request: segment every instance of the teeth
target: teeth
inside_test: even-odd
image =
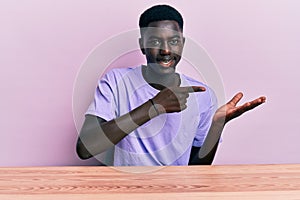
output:
[[[173,60],[162,60],[162,63],[167,64],[171,62]]]

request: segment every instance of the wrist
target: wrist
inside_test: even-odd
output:
[[[213,116],[212,123],[215,127],[220,127],[220,128],[225,126],[226,122],[225,117],[218,118],[214,117]]]
[[[153,118],[163,113],[165,113],[165,111],[164,107],[159,104],[156,104],[154,100],[153,99],[149,99],[148,103],[150,104],[149,113],[150,118]]]
[[[151,108],[153,108],[158,116],[160,113],[156,105],[153,100],[154,99],[149,99],[150,103],[152,104]]]

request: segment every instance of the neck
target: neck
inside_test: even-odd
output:
[[[181,81],[180,78],[179,74],[174,72],[175,73],[167,74],[159,74],[150,69],[152,68],[147,66],[142,66],[142,73],[144,78],[148,84],[156,89],[161,90],[167,87],[173,87],[180,86]]]

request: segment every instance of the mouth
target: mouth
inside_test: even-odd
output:
[[[162,59],[158,60],[158,64],[164,67],[168,67],[172,66],[175,61],[173,60],[175,59],[169,58],[165,58],[167,59]]]

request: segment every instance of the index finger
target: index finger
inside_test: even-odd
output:
[[[267,98],[263,96],[261,97],[260,97],[256,99],[246,103],[243,105],[242,106],[245,111],[251,110],[252,109],[264,103],[265,103],[266,99]]]
[[[184,91],[189,93],[198,92],[202,92],[206,91],[206,88],[201,86],[187,86],[185,87],[179,87]]]

